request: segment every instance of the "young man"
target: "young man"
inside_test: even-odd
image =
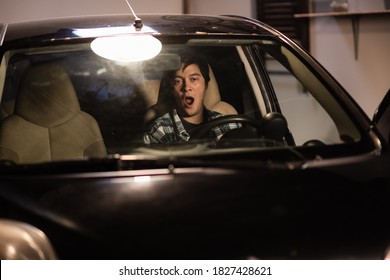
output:
[[[154,121],[149,127],[144,135],[144,142],[147,144],[185,143],[190,139],[193,132],[203,123],[222,116],[220,113],[208,110],[204,105],[203,101],[208,84],[210,80],[208,63],[199,55],[191,54],[182,55],[182,64],[180,69],[166,74],[162,86],[166,85],[168,95],[164,101],[172,103],[172,109]],[[240,127],[240,124],[232,123],[218,126],[210,130],[209,139],[215,143],[223,134],[232,129]]]

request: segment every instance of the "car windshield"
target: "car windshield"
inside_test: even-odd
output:
[[[342,151],[352,152],[364,139],[360,130],[327,83],[292,49],[273,38],[249,36],[236,38],[191,36],[175,40],[171,36],[155,35],[162,44],[162,49],[156,57],[136,62],[119,62],[99,56],[92,50],[89,42],[11,49],[3,54],[0,71],[1,106],[0,115],[0,156],[2,160],[22,164],[123,156],[184,157],[221,156],[267,153],[267,158],[274,157],[270,151],[292,151],[301,158],[336,155],[325,151],[336,150],[338,146],[351,147]],[[183,57],[184,53],[207,60],[209,81],[205,86],[206,91],[199,95],[183,88],[190,87],[198,80],[207,76],[200,67],[190,68],[195,63]],[[199,105],[204,120],[197,123],[192,121],[190,109]],[[195,73],[202,78],[193,77]]]

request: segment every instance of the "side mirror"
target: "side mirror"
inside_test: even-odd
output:
[[[57,258],[53,248],[46,235],[40,230],[32,225],[16,221],[4,219],[0,219],[0,259],[5,260],[52,260]]]
[[[373,119],[373,123],[376,127],[377,129],[385,139],[388,144],[390,144],[390,88],[389,90],[383,99],[379,106],[375,112]]]

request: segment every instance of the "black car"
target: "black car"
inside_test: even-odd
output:
[[[389,94],[384,98],[372,121],[336,80],[298,44],[271,27],[256,20],[237,16],[145,15],[135,19],[127,15],[76,17],[0,25],[0,219],[0,244],[12,245],[12,252],[0,246],[0,257],[4,259],[45,258],[78,259],[384,259],[390,242],[390,224],[386,221],[390,213]],[[191,128],[185,141],[177,143],[153,143],[145,136],[154,122],[171,111],[168,73],[175,74],[174,87],[186,82],[178,73],[183,65],[182,53],[197,54],[207,61],[209,81],[202,108],[214,116]],[[218,127],[232,127],[215,138],[210,136]],[[191,96],[186,102],[189,107],[198,100]]]

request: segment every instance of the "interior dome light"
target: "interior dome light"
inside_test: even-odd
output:
[[[160,41],[151,35],[145,34],[140,35],[129,35],[101,37],[94,39],[91,44],[91,48],[93,52],[102,57],[108,59],[120,62],[133,62],[149,60],[159,54],[162,48],[162,45]]]

